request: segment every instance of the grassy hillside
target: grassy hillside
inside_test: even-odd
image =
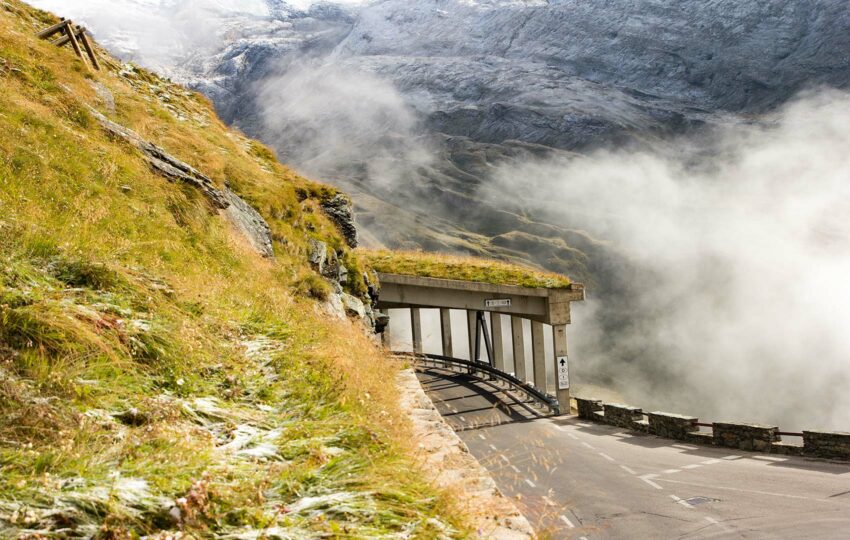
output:
[[[451,517],[450,499],[425,484],[410,451],[408,429],[386,377],[394,368],[356,324],[329,318],[314,297],[323,295],[323,283],[306,262],[311,237],[341,251],[351,274],[348,287],[355,295],[363,290],[360,264],[318,206],[334,190],[299,177],[278,163],[268,149],[224,127],[205,98],[146,72],[104,58],[104,71],[90,73],[69,49],[58,49],[32,35],[57,20],[16,0],[0,1],[0,537],[166,538],[208,536],[232,538],[414,536],[462,535],[462,523]],[[134,148],[107,135],[89,113],[90,106],[160,146],[248,200],[268,221],[275,237],[275,260],[261,259],[199,192],[154,174]]]

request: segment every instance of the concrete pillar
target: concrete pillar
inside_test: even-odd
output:
[[[505,363],[502,330],[502,315],[498,313],[491,313],[490,316],[492,338],[493,360],[494,367],[501,371],[505,371]]]
[[[451,327],[451,310],[443,308],[440,312],[441,337],[442,341],[442,355],[449,357],[453,357],[453,351]]]
[[[416,354],[423,354],[423,346],[421,320],[421,314],[419,308],[411,308],[412,341],[413,345],[413,352]]]
[[[570,384],[569,371],[568,348],[566,329],[566,325],[556,325],[554,328],[554,357],[555,365],[556,393],[562,415],[570,414]]]
[[[539,391],[546,392],[547,387],[546,384],[546,370],[545,366],[546,360],[545,356],[544,333],[544,327],[543,323],[532,321],[532,350],[534,385]]]
[[[514,371],[516,378],[523,382],[527,382],[527,377],[526,370],[523,322],[522,318],[511,316],[512,342],[514,362]]]
[[[475,345],[477,334],[477,311],[473,310],[467,310],[468,340],[469,338],[469,350],[470,360],[474,362],[480,359],[475,357]]]

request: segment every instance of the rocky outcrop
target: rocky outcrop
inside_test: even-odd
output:
[[[376,333],[381,333],[388,323],[388,317],[377,312],[373,305],[377,297],[376,292],[373,296],[374,286],[371,285],[368,276],[364,276],[369,287],[370,300],[368,303],[363,300],[345,292],[344,287],[348,279],[349,271],[342,263],[340,255],[333,250],[324,242],[312,238],[309,245],[308,259],[313,269],[330,283],[334,287],[334,292],[329,299],[328,306],[331,313],[341,318],[348,316],[360,319],[367,328]]]
[[[210,202],[215,208],[225,209],[232,204],[224,192],[216,188],[212,180],[196,169],[169,154],[159,147],[145,140],[133,131],[110,120],[96,110],[90,109],[91,113],[105,129],[110,134],[126,141],[139,150],[152,169],[172,181],[179,181],[198,189]]]
[[[321,203],[322,209],[331,219],[339,229],[348,245],[353,248],[358,247],[358,232],[355,223],[352,201],[346,195],[338,194],[329,200]]]
[[[335,251],[330,249],[326,243],[318,240],[311,239],[309,248],[308,259],[313,269],[332,283],[337,290],[340,293],[348,278],[348,270],[342,263],[338,255]]]
[[[223,192],[229,205],[224,211],[235,226],[249,242],[256,251],[266,258],[272,258],[274,255],[271,230],[267,222],[254,208],[228,188],[224,188]]]
[[[214,208],[224,211],[236,228],[248,241],[253,248],[264,257],[269,258],[274,256],[271,230],[264,218],[251,206],[228,188],[218,189],[211,179],[196,169],[171,155],[161,148],[145,140],[135,132],[110,120],[94,109],[89,110],[107,132],[114,136],[124,140],[139,150],[152,169],[172,181],[178,181],[194,187],[204,195]]]

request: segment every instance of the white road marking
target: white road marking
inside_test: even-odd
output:
[[[486,440],[486,437],[482,434],[479,433],[478,435],[481,440]]]
[[[565,431],[566,433],[567,429],[563,426],[555,424],[552,425],[557,429],[561,431]]]
[[[668,469],[664,471],[663,470],[663,474],[673,474],[681,472],[681,470],[679,469]]]
[[[525,479],[525,482],[532,488],[536,488],[536,485],[529,479]]]
[[[775,462],[782,462],[787,461],[787,458],[778,457],[774,456],[761,456],[755,455],[751,457],[754,459]]]
[[[466,420],[464,416],[459,416],[459,418],[462,422],[466,422]]]
[[[652,474],[648,474],[639,477],[640,479],[648,484],[653,487],[660,490],[664,488],[651,480],[656,477],[657,479],[658,475]]]
[[[510,460],[503,454],[500,454],[499,457],[506,463],[510,464]]]
[[[687,508],[692,509],[694,508],[691,504],[675,495],[670,494],[672,495],[669,496],[675,501],[683,506]]]
[[[583,427],[591,427],[591,424],[585,423],[577,423],[576,425]]]
[[[686,465],[681,468],[685,469],[693,469],[698,468],[702,466],[701,464],[689,464],[691,465]]]
[[[671,445],[671,446],[676,448],[690,450],[697,450],[698,448],[699,447],[689,445],[679,444],[675,444]]]
[[[570,529],[575,528],[575,526],[566,516],[562,515],[561,514],[560,518]]]
[[[671,480],[672,479],[664,479],[665,482],[684,485],[692,487],[697,487],[724,490],[745,493],[756,494],[794,499],[827,502],[835,502],[827,499],[786,494],[736,488],[724,486],[709,485],[691,482]]]
[[[498,452],[498,449],[492,444],[489,445],[489,446],[494,452]]]
[[[719,521],[713,518],[707,516],[705,517],[706,521],[707,521],[713,524],[719,524]]]
[[[721,458],[724,460],[735,460],[740,459],[744,456],[738,455],[732,455]]]
[[[616,462],[616,460],[610,456],[602,452],[599,452],[599,455],[603,457],[605,459],[612,462]]]
[[[544,495],[543,500],[547,506],[551,506],[553,507],[557,505],[549,498],[550,497],[545,496]]]
[[[628,467],[624,465],[620,465],[621,468],[630,474],[635,475],[636,473],[635,471]]]
[[[520,471],[516,466],[512,465],[510,465],[511,469],[515,471],[516,473],[520,473]]]
[[[594,447],[586,442],[582,442],[582,446],[583,445],[590,449],[595,449]]]
[[[575,435],[571,433],[568,433],[568,437],[572,438],[570,439],[578,440],[578,437]]]
[[[717,459],[711,459],[701,462],[701,464],[706,465],[710,465],[718,463],[721,463],[721,460]]]

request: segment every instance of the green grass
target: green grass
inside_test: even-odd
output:
[[[329,295],[329,286],[309,268],[306,251],[312,238],[339,249],[353,276],[345,288],[361,297],[365,291],[359,255],[350,251],[319,205],[336,190],[300,177],[276,161],[269,149],[227,128],[217,119],[207,100],[141,69],[126,70],[100,50],[104,71],[89,74],[71,52],[35,39],[33,33],[57,19],[15,0],[0,0],[0,263],[0,537],[62,537],[131,538],[182,531],[189,537],[273,534],[296,537],[377,537],[399,535],[433,539],[444,526],[455,536],[464,536],[463,516],[454,510],[451,497],[427,485],[411,456],[414,445],[394,387],[385,383],[397,368],[357,326],[324,317],[317,300]],[[198,192],[155,175],[134,149],[109,137],[88,114],[88,105],[104,111],[91,83],[103,84],[115,96],[116,112],[108,115],[207,174],[220,186],[226,183],[263,213],[274,233],[275,261],[260,259]]]
[[[375,251],[363,250],[358,253],[368,266],[378,272],[434,278],[467,281],[474,281],[502,285],[511,285],[532,288],[562,289],[571,287],[571,280],[562,275],[528,267],[494,260],[432,253],[410,251],[406,252],[383,250]]]

